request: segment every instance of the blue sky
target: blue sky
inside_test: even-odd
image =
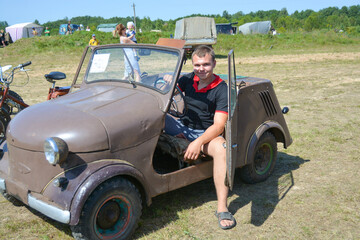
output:
[[[165,20],[174,19],[193,14],[221,14],[226,10],[230,15],[240,11],[244,13],[255,12],[259,10],[280,10],[285,7],[290,14],[297,10],[299,11],[309,9],[316,11],[329,7],[337,7],[359,5],[359,0],[256,0],[192,0],[107,0],[63,0],[59,1],[47,0],[0,0],[0,21],[6,21],[10,25],[26,22],[34,22],[36,18],[42,24],[49,21],[55,21],[61,19],[87,15],[90,16],[100,16],[106,19],[117,16],[122,17],[133,16],[133,10],[132,5],[134,2],[136,16],[141,18],[148,17],[152,20],[160,19]]]

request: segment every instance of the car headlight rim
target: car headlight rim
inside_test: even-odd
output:
[[[61,164],[66,158],[68,154],[68,147],[66,143],[63,139],[56,137],[50,137],[45,140],[44,145],[44,152],[46,160],[52,165]]]

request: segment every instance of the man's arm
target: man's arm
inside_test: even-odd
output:
[[[196,160],[199,156],[203,146],[204,145],[208,143],[215,138],[222,134],[224,130],[228,115],[226,113],[222,112],[215,112],[214,119],[214,124],[209,127],[201,136],[189,144],[189,145],[184,155],[184,159],[192,160]]]

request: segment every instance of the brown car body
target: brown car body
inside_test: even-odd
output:
[[[154,89],[121,81],[101,81],[87,82],[86,78],[91,70],[89,66],[93,63],[97,50],[121,48],[125,45],[108,45],[85,50],[72,86],[71,93],[56,99],[31,106],[18,114],[10,123],[7,130],[6,141],[0,146],[3,151],[0,161],[0,190],[8,196],[12,196],[49,217],[61,222],[74,226],[78,224],[85,204],[91,194],[104,182],[120,176],[133,184],[141,196],[142,202],[150,205],[153,197],[188,185],[204,179],[212,177],[212,160],[206,160],[178,169],[161,173],[154,168],[154,162],[159,155],[156,151],[159,139],[163,132],[166,114],[171,104],[170,100],[175,88],[176,80],[167,92],[161,92]],[[263,134],[269,132],[286,148],[291,144],[292,140],[271,82],[269,80],[247,77],[234,78],[233,53],[229,57],[229,73],[236,82],[236,102],[234,106],[236,118],[230,119],[227,127],[235,130],[227,129],[226,136],[236,133],[235,138],[228,142],[233,149],[232,159],[228,157],[228,184],[232,187],[233,169],[253,164],[256,145]],[[49,164],[44,153],[44,141],[51,136],[63,139],[67,144],[68,154],[65,160],[55,165]],[[179,56],[179,62],[174,70],[174,75],[178,80],[185,58],[183,49],[171,47],[138,44],[135,48],[161,52],[168,51]],[[83,71],[85,76],[81,83],[78,82]],[[140,62],[147,57],[146,50]],[[89,64],[83,66],[89,59]]]

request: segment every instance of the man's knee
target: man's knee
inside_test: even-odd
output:
[[[222,137],[217,137],[204,146],[204,152],[209,155],[213,157],[219,157],[226,156],[225,139]]]

